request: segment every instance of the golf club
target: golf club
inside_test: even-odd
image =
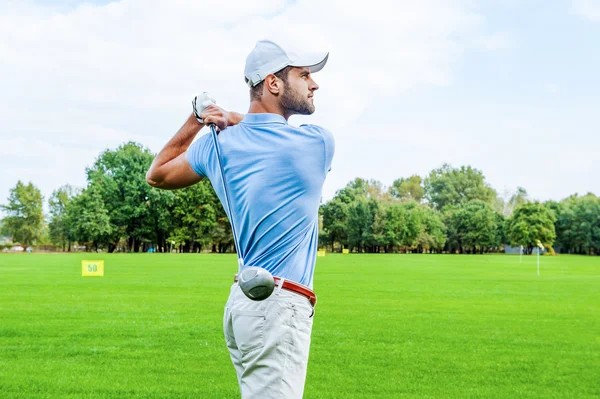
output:
[[[239,272],[238,281],[240,287],[243,292],[249,299],[258,301],[266,299],[271,295],[275,287],[274,279],[270,272],[263,268],[252,266],[244,266],[243,261],[239,256],[238,237],[236,233],[227,185],[221,159],[220,147],[218,143],[216,126],[212,123],[208,125],[210,126],[213,143],[216,151],[219,168],[224,190],[226,206],[229,212],[231,226],[234,239],[234,243],[238,257]],[[203,109],[216,103],[207,94],[205,100],[201,102]]]

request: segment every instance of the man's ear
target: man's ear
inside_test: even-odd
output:
[[[276,95],[280,94],[280,93],[282,89],[282,83],[284,83],[273,74],[270,74],[265,77],[264,83],[265,87],[271,94]]]

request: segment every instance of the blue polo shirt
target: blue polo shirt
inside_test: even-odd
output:
[[[312,288],[318,241],[318,211],[321,200],[323,183],[330,169],[335,147],[333,135],[322,127],[306,124],[299,127],[290,126],[283,116],[275,114],[247,114],[239,124],[228,128],[218,134],[218,138],[232,214],[225,205],[225,194],[213,142],[210,133],[203,135],[190,146],[187,152],[187,159],[191,166],[199,175],[208,177],[229,218],[234,221],[237,235],[238,257],[242,259],[243,265],[263,267],[274,275],[297,282]]]

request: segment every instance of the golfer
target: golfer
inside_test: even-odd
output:
[[[228,209],[216,151],[209,133],[192,142],[200,129],[207,124],[215,124],[220,132],[218,136],[223,171],[229,194],[229,218],[234,221],[237,231],[236,240],[240,270],[247,266],[265,267],[275,278],[276,286],[272,295],[264,301],[249,300],[234,281],[224,311],[224,336],[239,382],[242,398],[302,398],[304,389],[316,298],[313,288],[313,276],[318,245],[318,212],[324,182],[334,156],[334,138],[330,132],[321,127],[307,124],[296,127],[288,124],[288,118],[294,114],[309,115],[315,111],[314,96],[319,87],[312,76],[327,63],[328,53],[295,54],[270,41],[258,41],[246,59],[245,80],[250,89],[250,107],[246,115],[226,111],[214,105],[201,110],[194,100],[194,111],[179,131],[157,155],[147,174],[147,180],[154,188],[177,189],[195,184],[205,176],[209,178],[222,204]]]

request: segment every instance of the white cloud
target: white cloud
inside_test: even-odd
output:
[[[101,151],[129,140],[138,141],[158,152],[190,113],[190,102],[193,95],[202,91],[210,91],[222,106],[244,112],[248,105],[247,88],[242,80],[245,57],[259,38],[271,38],[300,50],[329,50],[331,54],[327,67],[315,77],[321,87],[316,96],[317,112],[308,119],[334,130],[341,150],[334,162],[335,170],[345,169],[344,175],[357,176],[359,171],[349,166],[352,162],[344,159],[343,148],[361,145],[363,139],[355,139],[358,120],[370,120],[365,113],[377,98],[392,100],[403,90],[426,86],[450,85],[453,81],[453,69],[482,30],[485,20],[467,0],[372,1],[367,5],[338,0],[300,1],[270,0],[257,3],[245,1],[124,0],[101,6],[86,4],[65,10],[39,6],[29,2],[11,2],[0,5],[0,121],[0,140],[16,150],[4,150],[0,165],[4,177],[0,183],[0,204],[4,201],[17,179],[30,180],[42,188],[46,197],[61,184],[85,185],[84,170]],[[336,180],[334,173],[326,184],[324,196],[328,198],[347,181]],[[292,123],[304,122],[305,117],[293,117]],[[395,124],[391,115],[389,120],[380,122],[389,126]],[[422,140],[437,140],[432,136],[422,135]]]
[[[600,21],[600,0],[572,0],[571,11],[575,14],[591,20]]]

